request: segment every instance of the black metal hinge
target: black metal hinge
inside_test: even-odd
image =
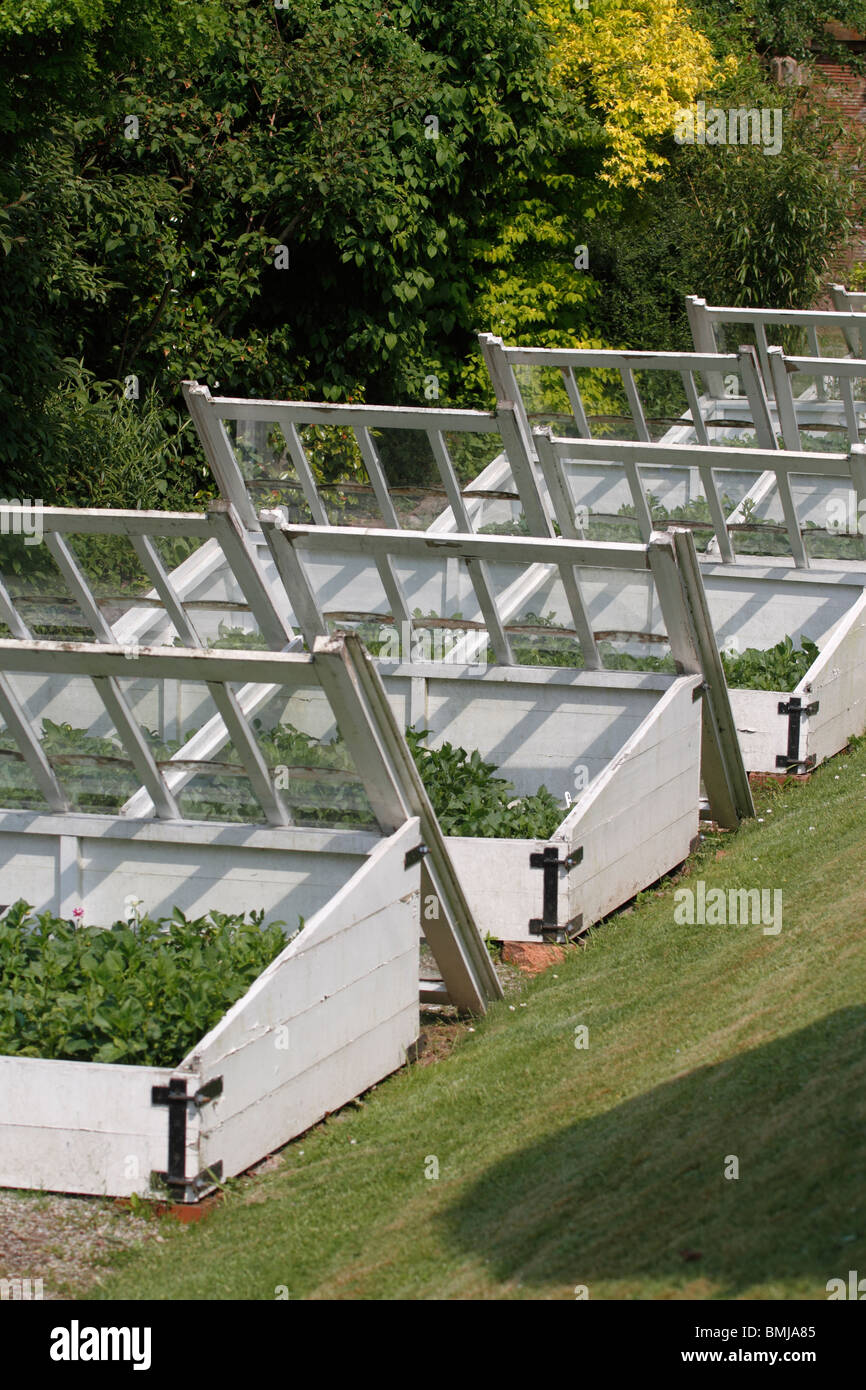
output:
[[[792,696],[788,702],[780,701],[778,705],[778,713],[788,717],[788,737],[786,754],[776,756],[776,766],[792,772],[801,767],[808,769],[814,765],[816,760],[813,754],[804,759],[800,757],[801,720],[818,712],[820,701],[815,701],[803,707],[801,697]]]
[[[191,1096],[187,1094],[187,1079],[179,1077],[171,1077],[167,1086],[152,1086],[151,1091],[152,1105],[166,1105],[168,1109],[168,1163],[166,1172],[154,1172],[151,1176],[182,1196],[181,1200],[190,1202],[195,1200],[222,1175],[222,1162],[217,1162],[190,1179],[185,1175],[186,1161],[187,1107],[191,1104],[199,1108],[222,1094],[223,1084],[222,1077],[213,1078]]]
[[[421,843],[407,852],[404,858],[404,870],[408,870],[420,861],[425,856],[429,853],[429,848],[423,843]]]
[[[561,867],[569,871],[583,860],[583,848],[578,846],[564,859],[560,861],[558,849],[548,845],[541,853],[535,852],[530,854],[530,867],[543,869],[543,916],[539,919],[529,919],[529,934],[540,936],[547,932],[562,932],[571,933],[582,925],[582,918],[575,919],[566,927],[561,927],[558,918],[559,871]]]

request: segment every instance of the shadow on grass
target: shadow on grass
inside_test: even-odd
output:
[[[564,1129],[494,1165],[443,1217],[451,1244],[488,1260],[489,1274],[505,1283],[586,1285],[592,1298],[594,1282],[660,1281],[674,1288],[704,1279],[717,1297],[731,1298],[755,1285],[805,1281],[818,1297],[826,1297],[826,1280],[858,1267],[866,1276],[866,1207],[862,1179],[866,1145],[866,1006],[842,1009],[805,1028],[718,1065],[704,1067]],[[581,1093],[581,1060],[590,1054],[575,1050],[574,1094]],[[725,1178],[731,1155],[739,1160],[739,1178]],[[659,1045],[648,1035],[646,1048]]]

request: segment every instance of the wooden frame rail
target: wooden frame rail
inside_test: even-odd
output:
[[[742,472],[745,466],[753,467],[758,479],[749,495],[754,497],[760,484],[762,497],[767,495],[769,483],[777,488],[783,512],[785,528],[796,568],[811,567],[804,541],[804,529],[799,520],[791,486],[791,476],[802,475],[846,479],[852,483],[858,502],[866,499],[866,467],[861,449],[853,448],[847,455],[760,449],[748,450],[709,446],[597,440],[576,440],[553,436],[549,429],[534,432],[538,455],[556,521],[563,536],[574,538],[581,532],[564,465],[579,450],[581,459],[601,461],[622,466],[631,493],[637,522],[643,542],[648,542],[654,526],[640,473],[642,467],[672,466],[697,468],[705,492],[718,551],[724,563],[736,562],[729,526],[737,524],[741,508],[726,517],[715,476],[716,472]]]
[[[767,336],[767,328],[799,328],[805,330],[812,355],[821,358],[818,334],[819,329],[837,329],[843,333],[852,356],[866,358],[866,314],[855,310],[849,301],[833,296],[838,307],[831,311],[775,309],[771,308],[709,305],[700,296],[686,296],[686,307],[696,351],[708,353],[719,351],[715,328],[726,323],[749,325],[754,329],[757,351],[766,388],[772,393],[772,377],[769,358],[770,343]]]
[[[612,350],[535,348],[505,345],[501,338],[491,334],[479,334],[479,343],[499,403],[516,402],[522,431],[532,454],[534,450],[532,427],[514,371],[518,365],[557,369],[561,373],[578,437],[592,438],[590,424],[576,372],[601,368],[619,373],[637,438],[645,443],[651,440],[646,411],[634,373],[642,371],[664,371],[681,377],[688,408],[682,423],[691,423],[701,444],[709,444],[705,410],[713,410],[717,401],[725,397],[724,376],[732,373],[740,377],[760,442],[765,447],[772,447],[772,419],[753,348],[744,348],[735,354],[720,354],[713,348],[709,353],[639,352]],[[706,389],[699,393],[696,377],[702,375]]]
[[[261,422],[279,426],[314,524],[328,526],[327,508],[299,431],[304,426],[338,426],[352,431],[385,527],[401,529],[374,436],[375,431],[418,431],[426,437],[449,505],[459,529],[473,530],[461,486],[444,436],[449,433],[498,434],[519,486],[531,532],[547,535],[546,513],[538,491],[516,404],[503,401],[494,412],[436,408],[395,407],[213,397],[207,387],[188,380],[183,382],[183,393],[222,496],[231,500],[246,528],[258,531],[258,511],[251,498],[226,425],[230,421]]]

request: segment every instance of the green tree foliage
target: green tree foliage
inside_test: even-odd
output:
[[[472,344],[478,264],[553,124],[557,99],[546,90],[546,46],[521,0],[462,0],[433,8],[415,0],[390,10],[371,0],[297,0],[285,9],[238,0],[220,0],[193,18],[193,6],[155,17],[134,54],[106,40],[114,7],[94,4],[11,44],[6,61],[17,70],[32,59],[44,108],[4,151],[0,177],[0,247],[6,254],[0,333],[20,344],[16,367],[2,371],[0,404],[17,424],[0,442],[0,459],[15,477],[31,475],[51,442],[45,402],[72,358],[103,382],[135,377],[175,407],[181,378],[194,375],[233,393],[356,398],[362,382],[370,398],[424,401],[424,378],[436,374],[444,395]],[[60,100],[53,81],[74,52],[75,101]]]
[[[716,51],[755,52],[762,56],[790,56],[800,61],[810,61],[818,50],[842,62],[858,64],[859,59],[826,28],[830,22],[861,33],[866,33],[866,3],[862,0],[690,0],[695,20],[711,40]]]
[[[783,145],[778,155],[765,156],[760,146],[684,146],[670,149],[670,169],[664,181],[624,197],[622,215],[595,224],[590,271],[602,292],[593,302],[593,326],[617,345],[650,350],[690,350],[691,338],[683,304],[686,294],[700,294],[710,302],[806,308],[814,304],[833,261],[863,213],[863,191],[857,173],[857,148],[840,124],[838,113],[828,108],[819,93],[792,95],[769,86],[756,75],[754,83],[706,97],[724,110],[742,105],[782,109]]]
[[[585,7],[563,0],[538,0],[539,12],[554,36],[554,79],[580,95],[599,122],[607,149],[600,177],[613,186],[637,187],[659,177],[665,161],[653,144],[670,129],[677,108],[694,97],[712,79],[716,66],[707,37],[689,24],[690,12],[677,0],[595,0]]]
[[[856,149],[842,150],[845,132],[837,114],[816,94],[795,95],[756,83],[747,89],[744,100],[738,92],[722,93],[718,105],[781,108],[784,137],[780,153],[766,158],[760,146],[721,147],[708,158],[708,150],[699,146],[683,147],[677,171],[679,192],[687,205],[683,225],[687,263],[701,294],[718,303],[721,295],[741,304],[778,304],[802,309],[813,303],[826,279],[827,265],[844,243],[863,211],[863,195],[859,185]]]
[[[488,404],[491,392],[474,344],[474,332],[492,329],[512,341],[661,348],[688,346],[682,300],[690,292],[743,303],[807,304],[858,213],[851,159],[839,154],[836,127],[811,99],[769,86],[765,58],[823,34],[824,9],[805,0],[694,0],[692,6],[603,3],[578,13],[563,0],[399,0],[294,0],[282,6],[243,0],[161,0],[130,9],[115,0],[0,0],[0,414],[0,479],[5,493],[87,503],[110,449],[141,458],[143,478],[163,477],[166,504],[189,506],[210,484],[192,432],[179,430],[181,379],[195,375],[220,393],[424,403],[433,376],[442,402]],[[784,150],[769,158],[759,148],[678,147],[667,132],[676,103],[696,97],[786,109]],[[843,5],[834,18],[858,24],[865,1]],[[319,462],[324,478],[346,471],[330,454]],[[122,387],[133,376],[139,395],[130,407]]]
[[[1,0],[0,13],[0,250],[4,262],[0,286],[0,411],[5,425],[0,439],[0,476],[8,490],[41,492],[45,499],[66,500],[46,476],[45,460],[58,450],[50,400],[59,387],[81,387],[81,357],[99,358],[99,345],[93,340],[97,305],[104,313],[121,283],[121,268],[111,253],[123,242],[128,256],[166,212],[170,189],[101,169],[93,133],[120,109],[115,76],[202,27],[209,7],[163,0],[130,10],[115,0]]]

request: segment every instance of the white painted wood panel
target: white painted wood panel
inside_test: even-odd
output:
[[[606,822],[600,826],[588,825],[583,838],[585,851],[598,866],[597,871],[570,884],[570,916],[588,926],[598,921],[628,902],[637,893],[649,887],[687,859],[697,834],[697,820],[689,806],[677,815],[666,815],[661,828],[644,832],[639,839],[629,830],[622,817],[615,823]],[[657,802],[643,800],[634,806],[635,816],[646,816]],[[617,875],[611,874],[610,867],[614,859],[618,867]]]
[[[561,860],[576,846],[584,847],[584,860],[570,871],[560,870],[561,923],[582,913],[586,926],[609,912],[685,859],[698,829],[701,706],[691,698],[699,680],[690,676],[678,678],[577,802],[551,841],[508,840],[504,841],[448,836],[448,846],[480,931],[497,939],[525,941],[536,939],[529,931],[529,920],[542,917],[543,872],[530,868],[529,855],[544,849],[546,843],[559,845]]]
[[[788,718],[778,713],[779,702],[785,702],[791,697],[785,692],[738,689],[729,689],[729,697],[744,761],[747,771],[779,773],[775,757],[786,754],[788,735]]]
[[[224,1090],[203,1115],[202,1166],[221,1160],[225,1174],[236,1174],[399,1066],[418,1031],[418,903],[420,862],[406,870],[405,854],[419,842],[419,822],[414,817],[373,851],[365,865],[303,929],[186,1061],[207,1080],[221,1075]]]
[[[60,908],[60,836],[3,833],[0,826],[0,907],[5,908],[22,898],[40,910]]]
[[[299,915],[310,916],[349,880],[378,841],[378,836],[298,830],[268,839],[263,831],[249,839],[249,826],[172,825],[175,838],[146,835],[144,825],[124,826],[108,817],[76,817],[68,828],[40,834],[39,827],[57,824],[50,817],[35,818],[33,831],[11,829],[24,823],[27,813],[0,814],[3,854],[0,863],[0,905],[8,905],[22,897],[38,911],[70,912],[73,905],[83,906],[87,923],[106,925],[122,917],[124,900],[130,893],[141,899],[151,916],[169,915],[175,906],[193,917],[214,909],[224,912],[265,911],[269,920],[282,919],[293,932]],[[61,881],[61,839],[77,846],[73,862],[67,861],[65,882]]]
[[[480,933],[498,940],[539,940],[529,934],[528,925],[529,919],[542,917],[543,872],[530,868],[530,854],[543,851],[548,841],[536,840],[500,840],[471,837],[446,836],[446,844]]]
[[[700,681],[685,676],[666,694],[596,782],[586,790],[562,830],[572,848],[583,848],[583,860],[567,876],[572,917],[582,913],[585,926],[594,922],[685,859],[698,832],[698,798],[700,775],[701,704],[692,697]]]
[[[831,632],[861,595],[866,576],[866,569],[825,574],[813,569],[801,578],[791,570],[783,570],[766,562],[741,574],[739,565],[735,573],[730,566],[725,574],[720,567],[702,568],[705,589],[718,644],[721,649],[742,651],[749,647],[764,649],[774,645],[788,634],[798,641],[804,635],[821,645],[825,645]]]
[[[429,742],[436,746],[445,740],[468,749],[478,748],[484,758],[495,763],[522,795],[534,793],[542,783],[559,799],[568,791],[574,795],[574,776],[578,765],[588,768],[588,776],[597,776],[653,707],[659,693],[646,688],[609,689],[580,685],[569,687],[552,680],[549,684],[492,683],[477,688],[473,699],[467,702],[462,683],[439,680],[429,683],[425,724],[435,736]]]
[[[82,842],[80,869],[81,900],[87,904],[88,919],[98,921],[114,906],[115,915],[129,893],[139,897],[153,916],[169,915],[175,905],[190,916],[198,916],[212,908],[230,914],[264,909],[269,920],[284,919],[290,932],[296,930],[298,915],[309,916],[323,906],[364,861],[359,857],[233,847],[230,853],[220,845],[199,846],[163,844],[157,853],[152,845],[142,849],[135,845],[89,839]]]
[[[168,1157],[168,1108],[151,1104],[151,1086],[164,1085],[178,1072],[169,1069],[0,1056],[0,1187],[33,1188],[74,1193],[125,1196],[148,1193],[151,1171],[165,1171]],[[186,1175],[198,1173],[199,1118],[194,1106],[188,1106]],[[188,1094],[193,1094],[200,1083],[197,1075],[187,1074]]]
[[[408,1050],[418,1037],[419,993],[416,950],[414,974],[409,961],[394,965],[390,972],[382,968],[353,988],[351,1001],[341,996],[332,1002],[324,999],[307,1025],[328,1037],[327,1050],[307,1067],[297,1066],[289,1076],[275,1063],[273,1039],[263,1040],[228,1059],[222,1067],[224,1082],[233,1094],[219,1098],[207,1111],[219,1106],[221,1114],[204,1115],[201,1152],[204,1168],[222,1161],[224,1174],[235,1175],[307,1130],[320,1120],[406,1064]],[[327,1035],[334,1021],[343,1022],[348,1005],[354,1026],[350,1035],[341,1040]],[[301,1024],[288,1029],[290,1049]],[[241,1108],[232,1110],[232,1101]]]
[[[850,736],[862,734],[866,728],[866,593],[853,607],[845,622],[838,628],[794,693],[802,698],[804,706],[818,700],[818,713],[802,721],[800,753],[803,757],[813,755],[818,763],[833,755],[846,745]]]

